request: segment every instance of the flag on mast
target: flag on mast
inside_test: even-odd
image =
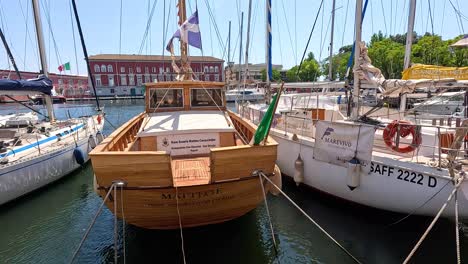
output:
[[[173,38],[177,38],[181,40],[191,46],[200,49],[202,48],[201,35],[199,28],[198,10],[196,10],[179,28],[173,35],[166,46],[166,50],[173,54]]]
[[[69,70],[71,69],[70,66],[70,62],[68,62],[64,64],[58,66],[58,70],[61,72],[65,70]]]

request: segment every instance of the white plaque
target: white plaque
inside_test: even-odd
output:
[[[219,147],[219,133],[204,133],[202,134],[188,134],[170,135],[158,136],[157,141],[157,149],[160,151],[164,151],[168,152],[171,156],[186,155],[190,155],[205,154],[209,153],[211,148]]]

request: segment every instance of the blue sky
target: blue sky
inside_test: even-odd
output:
[[[142,54],[161,54],[168,39],[177,28],[175,12],[177,0],[123,0],[122,19],[122,30],[120,31],[120,0],[76,0],[89,54],[109,53],[138,54],[143,43]],[[319,0],[272,0],[273,64],[283,64],[285,69],[292,67],[300,60],[320,4]],[[239,27],[240,11],[244,11],[244,52],[245,48],[248,0],[187,0],[187,14],[190,15],[198,4],[203,46],[203,55],[220,57],[227,60],[227,52],[224,47],[227,41],[229,21],[232,21],[231,46],[231,57],[237,63],[239,59]],[[70,62],[73,74],[86,74],[86,68],[76,26],[75,31],[77,58],[74,50],[69,0],[38,0],[40,1],[49,68],[49,72],[56,72],[59,64]],[[20,69],[34,71],[39,70],[36,40],[30,0],[0,0],[0,25],[4,32]],[[464,0],[418,0],[416,14],[415,30],[420,33],[433,31],[446,39],[468,32],[468,3]],[[369,6],[363,26],[363,40],[369,40],[371,35],[380,30],[385,34],[405,33],[407,26],[408,0],[369,0]],[[249,62],[258,63],[265,61],[265,0],[254,0],[252,5],[251,44],[249,51]],[[334,53],[343,45],[351,44],[353,40],[355,0],[336,0],[336,8]],[[330,34],[331,0],[326,0],[317,22],[308,51],[312,51],[317,59],[327,57]],[[0,69],[6,69],[10,67],[3,45],[0,47]],[[148,36],[144,42],[143,38],[151,7],[155,2],[155,8]],[[461,18],[465,32],[463,32],[450,1],[465,16]],[[165,16],[168,26],[167,35],[163,35],[163,20]],[[50,12],[50,26],[55,39],[56,47],[53,42],[47,20]],[[202,51],[192,48],[189,54],[202,55]],[[214,16],[215,23],[210,19],[209,9]],[[432,24],[429,12],[429,5],[432,11]],[[75,62],[78,57],[78,68]],[[120,33],[123,39],[120,43]]]

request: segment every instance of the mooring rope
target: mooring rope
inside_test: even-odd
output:
[[[122,224],[122,233],[123,251],[123,260],[124,264],[126,264],[126,244],[125,223],[124,205],[123,194],[123,185],[120,186],[121,206]]]
[[[355,257],[347,250],[336,240],[323,228],[315,221],[302,209],[286,194],[282,191],[280,187],[279,187],[270,180],[264,173],[260,171],[259,175],[263,177],[268,181],[290,202],[309,220],[321,231],[331,240],[344,252],[349,256],[357,263],[362,263]]]
[[[114,207],[114,263],[118,264],[118,257],[117,250],[118,242],[117,217],[117,189],[118,188],[114,187],[114,195],[113,199]]]
[[[178,190],[177,186],[175,186],[176,192],[176,204],[178,217],[179,225],[181,240],[181,246],[183,257],[183,263],[186,264],[186,259],[184,247],[184,241],[183,230],[182,223],[179,206],[178,194]]]
[[[84,242],[89,234],[89,233],[95,222],[98,216],[99,216],[106,201],[109,197],[112,192],[113,188],[115,188],[115,184],[113,183],[110,187],[107,193],[94,217],[85,233],[85,234],[80,242],[78,247],[74,253],[70,262],[71,263],[73,263]]]
[[[460,178],[456,180],[459,181],[456,183],[454,188],[447,199],[447,200],[443,205],[436,215],[433,220],[424,233],[418,241],[412,250],[406,258],[403,263],[404,264],[408,263],[411,258],[422,243],[437,221],[438,220],[450,201],[451,201],[453,196],[457,193],[459,187],[463,181],[464,180]]]
[[[276,242],[275,235],[272,223],[267,200],[264,185],[263,187],[262,175],[259,173],[258,172],[260,184],[263,194],[264,201],[268,218],[271,232],[273,244],[274,245],[275,253],[276,257],[278,254],[277,244]]]
[[[459,231],[459,227],[458,208],[458,200],[457,195],[458,197],[458,192],[456,192],[455,195],[455,225],[456,231],[455,229],[456,241],[457,264],[461,264],[460,246]]]

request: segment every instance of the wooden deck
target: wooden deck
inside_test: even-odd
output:
[[[171,161],[174,187],[178,187],[198,185],[208,184],[210,181],[210,157],[200,157],[197,158],[174,159]]]

